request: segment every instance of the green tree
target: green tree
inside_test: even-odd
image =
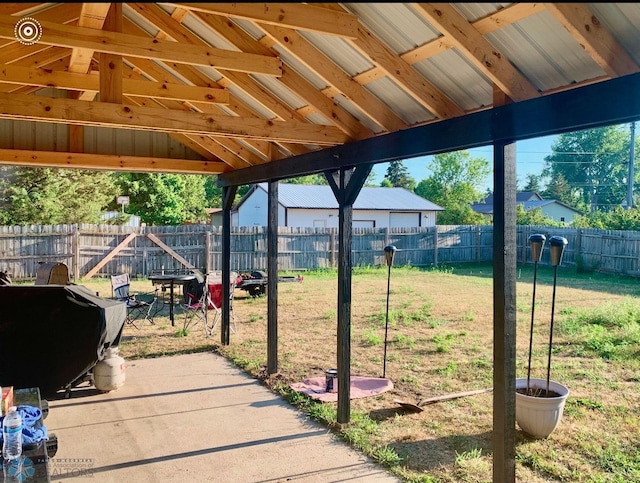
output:
[[[404,188],[413,192],[416,185],[415,179],[410,176],[407,169],[404,165],[402,161],[392,161],[387,168],[384,180],[388,181],[391,187],[399,187]],[[380,186],[387,186],[383,185]]]
[[[485,197],[476,187],[482,184],[491,171],[489,162],[484,158],[472,158],[466,150],[448,153],[435,155],[432,161],[427,167],[433,174],[420,182],[415,190],[416,194],[443,207],[446,211],[438,213],[438,224],[475,224],[484,222],[483,215],[474,212],[469,205],[479,201]]]
[[[542,176],[530,173],[526,175],[527,182],[522,191],[531,192],[535,192],[540,193],[542,184]]]
[[[576,195],[576,193],[569,184],[562,173],[557,173],[547,184],[546,188],[540,194],[545,199],[553,199],[567,204],[576,207],[580,206],[583,210],[587,206],[581,203],[580,197]]]
[[[556,198],[568,204],[572,204],[579,208],[583,206],[590,207],[591,212],[597,209],[607,211],[621,204],[626,194],[626,179],[628,172],[630,135],[624,126],[607,126],[601,128],[591,129],[559,135],[552,147],[552,154],[545,158],[546,164],[543,173],[552,181],[562,175],[582,205],[576,203],[576,199]]]
[[[43,168],[13,167],[1,167],[0,172],[0,223],[7,225],[49,224],[96,223],[101,222],[101,215],[116,193],[114,177],[113,173],[101,171]]]
[[[577,216],[572,223],[573,227],[586,228],[593,228],[609,230],[625,230],[640,231],[640,210],[637,208],[625,209],[620,206],[608,212],[597,211],[581,216]]]
[[[177,225],[185,223],[205,223],[207,203],[205,196],[205,176],[199,175],[168,174],[127,173],[120,176],[118,180],[120,194],[129,196],[131,201],[127,211],[140,216],[142,222],[152,225]]]
[[[206,202],[206,208],[222,208],[222,188],[217,186],[217,176],[206,176],[204,182],[204,186]]]

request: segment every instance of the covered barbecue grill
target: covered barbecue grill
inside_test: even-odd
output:
[[[70,385],[89,371],[103,358],[106,348],[119,345],[126,314],[126,305],[121,302],[101,298],[85,287],[77,285],[58,285],[24,286],[9,285],[0,287],[0,386],[11,385],[17,388],[38,387],[44,397]]]

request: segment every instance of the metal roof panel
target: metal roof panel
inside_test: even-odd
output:
[[[353,206],[354,209],[409,211],[439,211],[443,208],[405,189],[401,188],[363,187],[358,196]],[[339,207],[330,185],[308,185],[284,183],[278,183],[278,202],[287,208],[334,209]],[[268,183],[260,183],[258,187],[268,192]]]

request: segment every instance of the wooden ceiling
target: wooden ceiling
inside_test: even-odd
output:
[[[639,72],[640,4],[521,3],[507,4],[412,4],[192,3],[2,3],[0,9],[0,117],[18,125],[26,121],[64,126],[65,141],[45,140],[19,143],[8,135],[0,136],[0,163],[25,165],[134,171],[215,174],[228,173],[359,141],[489,110],[499,103],[526,101]],[[162,133],[194,153],[191,157],[178,157],[169,150],[156,154],[131,143],[103,151],[86,149],[86,126]]]

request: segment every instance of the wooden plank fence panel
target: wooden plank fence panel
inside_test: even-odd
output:
[[[150,232],[188,262],[203,272],[221,268],[221,228],[208,225],[133,227],[79,224],[47,226],[0,226],[0,270],[7,270],[15,280],[35,279],[40,262],[62,262],[81,277],[102,260],[131,233],[137,234],[134,240],[100,269],[97,277],[126,272],[135,278],[162,271],[185,272],[185,266],[145,236]],[[353,228],[353,266],[384,266],[383,248],[392,243],[397,249],[393,265],[430,266],[436,264],[467,262],[490,262],[492,257],[493,230],[491,225],[471,225],[449,226],[440,225],[436,227],[408,228]],[[569,242],[563,258],[563,265],[640,277],[640,232],[537,226],[517,226],[517,263],[531,263],[528,239],[532,233],[543,233],[548,239],[555,235],[564,236]],[[333,228],[300,228],[278,227],[278,270],[336,268],[337,252],[337,230]],[[231,235],[231,269],[239,271],[267,270],[267,227],[233,227]],[[544,250],[541,264],[549,264],[549,249]]]

